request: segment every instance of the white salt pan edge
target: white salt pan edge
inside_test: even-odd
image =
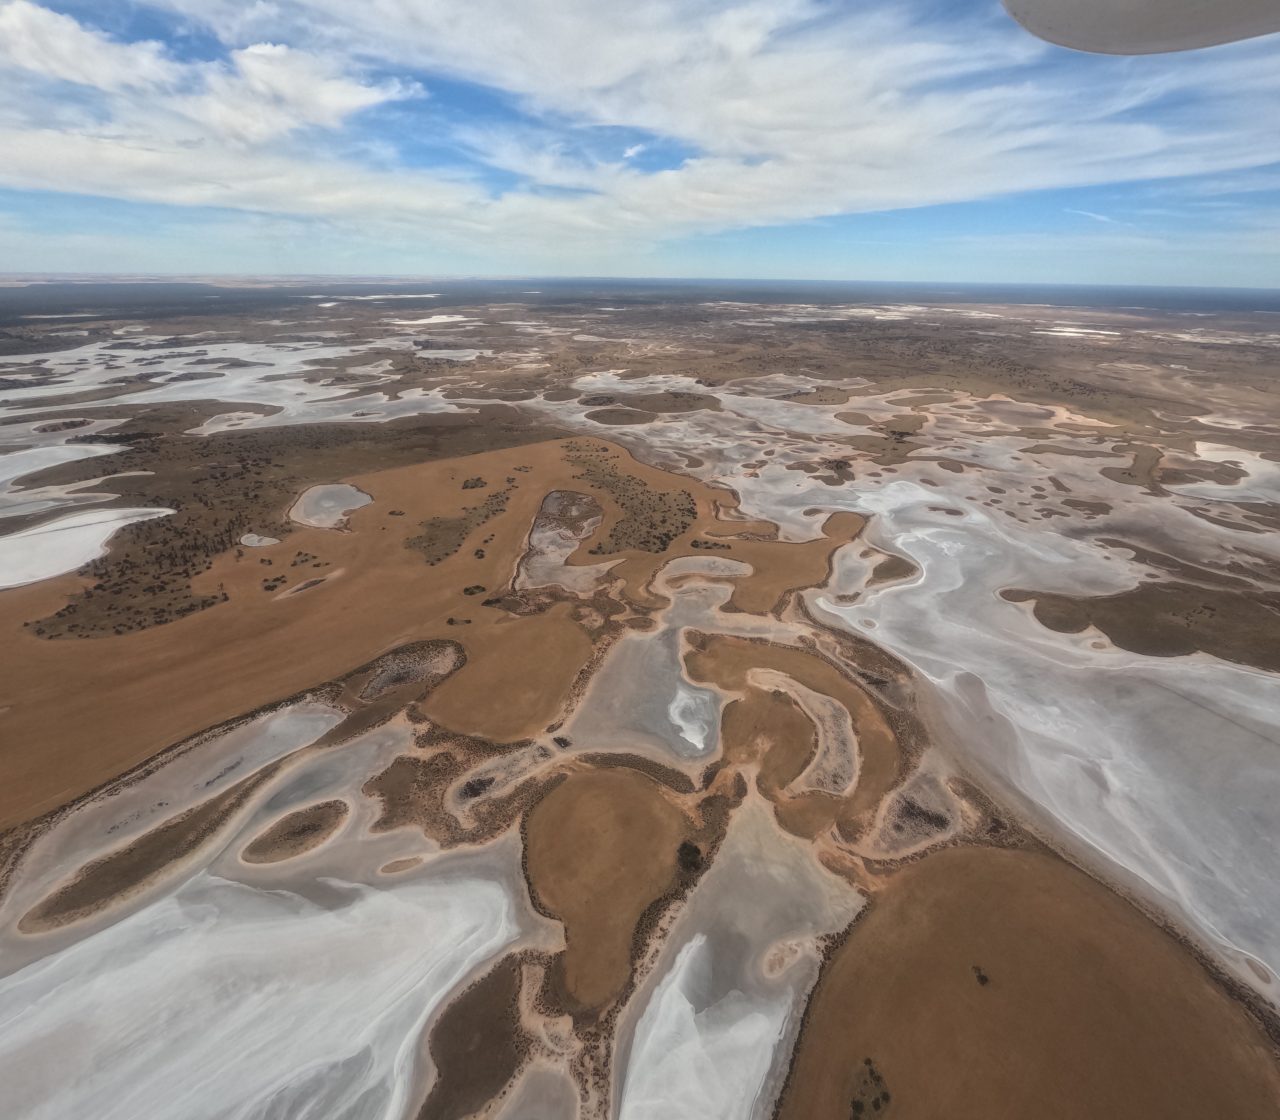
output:
[[[1244,478],[1227,483],[1207,482],[1168,485],[1168,490],[1183,496],[1202,499],[1241,502],[1280,502],[1280,464],[1263,458],[1259,454],[1243,449],[1203,442],[1196,442],[1196,456],[1200,461],[1232,464],[1247,472]]]
[[[392,319],[387,321],[392,325],[407,326],[429,325],[458,322],[472,322],[476,321],[474,317],[454,314],[436,314],[424,318],[414,319]]]
[[[700,1007],[708,975],[715,969],[716,950],[704,934],[698,934],[685,944],[658,986],[638,1026],[638,1062],[626,1085],[621,1114],[622,1120],[642,1120],[678,1117],[752,1117],[758,1103],[769,1061],[793,1010],[788,999],[756,1002],[741,992],[731,992],[712,1006]]]
[[[933,482],[928,489],[903,476],[891,483],[867,473],[834,490],[786,467],[788,459],[811,461],[838,409],[741,396],[733,386],[716,393],[725,409],[769,428],[768,434],[742,436],[734,414],[692,412],[645,431],[645,453],[677,467],[688,450],[704,461],[693,473],[738,489],[741,514],[777,522],[784,540],[816,539],[822,510],[848,509],[875,516],[864,542],[913,561],[921,571],[911,581],[866,590],[864,572],[839,551],[831,593],[866,593],[850,607],[823,593],[806,593],[808,603],[826,622],[864,634],[917,669],[937,730],[993,788],[1012,798],[1084,860],[1183,921],[1232,972],[1273,1002],[1280,1002],[1280,891],[1257,841],[1280,830],[1280,777],[1269,763],[1280,740],[1280,717],[1274,701],[1277,675],[1197,654],[1178,658],[1146,657],[1117,650],[1096,631],[1066,636],[1049,631],[998,593],[1009,586],[1086,596],[1131,589],[1143,576],[1143,567],[1091,542],[1093,535],[1057,532],[984,502],[969,472],[957,476],[922,462],[885,469]],[[1043,505],[1052,474],[1076,493],[1112,504],[1120,538],[1131,528],[1151,539],[1179,535],[1179,552],[1200,563],[1227,563],[1237,542],[1167,501],[1133,494],[1095,474],[1100,461],[1031,456],[1015,425],[983,408],[980,441],[973,438],[979,400],[930,407],[929,439],[1026,503]],[[1239,500],[1269,485],[1271,464],[1244,450],[1201,444],[1196,456],[1240,463],[1252,477],[1228,484],[1196,483],[1219,500]],[[898,397],[866,396],[845,406],[875,417]],[[608,392],[615,384],[607,371],[577,380],[578,388]],[[769,467],[755,463],[765,445],[782,451]],[[1261,534],[1250,542],[1259,553],[1273,554],[1271,539]],[[1054,423],[1087,420],[1063,409]],[[610,438],[636,443],[621,429]]]
[[[903,480],[856,495],[863,509],[877,515],[870,539],[883,539],[911,558],[922,573],[912,586],[877,587],[849,606],[822,592],[807,597],[818,614],[871,637],[914,668],[938,726],[944,726],[958,753],[993,785],[1018,799],[1040,819],[1055,820],[1073,848],[1096,861],[1101,855],[1121,881],[1181,917],[1241,979],[1274,1001],[1280,960],[1280,892],[1258,842],[1279,828],[1280,782],[1272,762],[1280,734],[1275,703],[1276,675],[1197,654],[1173,658],[1146,657],[1096,643],[1100,634],[1065,635],[1046,630],[1026,610],[999,597],[1001,588],[1031,586],[1086,596],[1112,590],[1086,544],[996,518],[970,505],[962,518],[933,513],[940,495]],[[1250,964],[1263,963],[1271,976],[1261,976]]]
[[[817,864],[804,842],[778,833],[769,808],[753,797],[736,812],[719,853],[674,925],[655,970],[623,1014],[615,1059],[618,1081],[617,1116],[624,1120],[746,1120],[769,1115],[796,1031],[804,998],[817,977],[820,959],[814,939],[845,927],[863,907],[863,896]]]
[[[345,484],[313,486],[302,493],[289,511],[289,518],[296,523],[313,528],[336,528],[343,524],[348,514],[371,503],[373,498],[356,487]]]
[[[281,760],[321,737],[344,718],[342,710],[307,701],[263,714],[206,739],[195,750],[183,750],[144,780],[122,784],[106,795],[86,800],[33,842],[0,902],[0,973],[8,974],[59,947],[87,937],[92,927],[120,921],[120,910],[114,907],[101,919],[86,919],[36,940],[18,932],[20,917],[64,882],[70,871],[112,850],[116,850],[182,812],[220,794],[252,772]],[[351,757],[362,741],[352,740],[344,757]],[[212,848],[206,848],[201,870],[213,856]],[[138,895],[142,906],[155,890]],[[215,774],[210,774],[211,761],[216,762]]]
[[[80,512],[0,538],[0,588],[16,587],[37,582],[73,571],[105,553],[107,543],[115,532],[126,525],[168,515],[175,511],[165,508],[133,508]]]
[[[103,1120],[139,1120],[175,1116],[190,1120],[247,1120],[252,1117],[390,1118],[403,1116],[411,1103],[423,1027],[448,993],[473,970],[519,936],[521,922],[516,903],[499,882],[460,871],[433,879],[417,879],[383,890],[328,879],[322,882],[345,897],[332,909],[285,890],[263,891],[202,872],[170,896],[52,957],[24,969],[0,984],[0,1074],[11,1115],[44,1120],[91,1114]]]
[[[414,299],[430,299],[439,297],[439,293],[403,293],[401,294],[378,294],[333,296],[317,295],[307,296],[311,299],[334,299],[346,301],[372,301]]]
[[[114,445],[89,443],[67,444],[63,443],[50,446],[32,447],[5,454],[0,458],[0,491],[11,489],[14,482],[24,476],[64,463],[115,453],[120,449]]]

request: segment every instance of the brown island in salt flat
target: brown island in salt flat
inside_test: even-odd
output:
[[[1268,838],[1280,576],[1280,504],[1266,492],[1280,465],[1265,422],[1280,402],[1274,339],[1245,316],[1199,320],[1192,340],[1171,314],[1074,309],[1071,316],[1112,333],[1054,333],[1064,312],[1027,306],[825,318],[811,307],[634,304],[613,340],[586,330],[607,308],[531,298],[521,313],[461,303],[472,359],[450,360],[435,328],[395,326],[375,303],[344,304],[345,343],[310,337],[329,312],[289,329],[233,315],[85,320],[90,358],[118,378],[79,389],[56,339],[18,358],[46,396],[0,404],[0,417],[52,442],[80,438],[61,411],[112,423],[110,453],[53,466],[19,481],[57,501],[173,511],[120,529],[91,564],[0,590],[0,944],[11,963],[0,997],[34,984],[0,1037],[0,1073],[64,1116],[131,1089],[147,1117],[223,1066],[228,1108],[323,1099],[377,1116],[647,1118],[1256,1118],[1280,1112],[1280,1021],[1267,922],[1280,908],[1256,867]],[[18,1060],[28,1039],[76,1021],[67,998],[84,984],[135,1050],[80,1034],[68,1044],[77,1079]],[[148,361],[188,362],[197,335],[203,360],[237,373],[246,400],[219,400],[216,377],[187,378],[188,401],[148,402]],[[315,355],[294,377],[304,403],[287,419],[255,400],[251,373],[301,345]],[[369,501],[301,524],[289,511],[316,487]],[[214,1038],[202,1052],[181,1030],[178,990]],[[269,1020],[289,1033],[267,1063],[253,1024]],[[1194,374],[1203,332],[1217,332],[1215,374]],[[13,522],[22,531],[50,523],[38,510]]]

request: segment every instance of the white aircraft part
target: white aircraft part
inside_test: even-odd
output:
[[[1052,43],[1082,51],[1119,55],[1156,53],[1200,48],[1280,31],[1280,3],[1275,0],[1003,0],[1008,12],[1030,32]]]

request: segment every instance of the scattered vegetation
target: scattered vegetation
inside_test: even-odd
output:
[[[864,1120],[867,1116],[885,1116],[892,1097],[881,1074],[870,1057],[864,1059],[859,1075],[858,1083],[851,1101],[850,1112],[850,1120]]]
[[[592,554],[605,555],[631,550],[661,554],[694,524],[697,510],[692,494],[687,490],[660,491],[652,489],[642,480],[617,468],[618,454],[596,445],[573,441],[567,445],[568,460],[581,471],[575,477],[592,487],[607,493],[621,509],[622,515],[605,538],[589,550]]]
[[[509,488],[492,492],[481,505],[471,507],[456,517],[435,517],[422,522],[420,533],[406,541],[406,546],[422,553],[428,565],[433,566],[455,554],[474,530],[505,511],[510,493]]]

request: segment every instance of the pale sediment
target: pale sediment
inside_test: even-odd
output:
[[[0,806],[12,830],[1,899],[0,1067],[18,1113],[39,1117],[325,1111],[325,1115],[631,1118],[1103,1115],[1264,1115],[1280,1097],[1273,1026],[1280,899],[1258,847],[1280,828],[1273,644],[1280,552],[1274,532],[1273,388],[1254,358],[1273,343],[1238,323],[1215,325],[1226,373],[1193,377],[1180,325],[1153,319],[1142,339],[1154,362],[1102,311],[1062,324],[1042,310],[703,304],[692,327],[631,306],[625,339],[602,328],[611,308],[486,309],[392,319],[386,308],[339,300],[344,339],[325,338],[323,314],[293,335],[264,322],[203,341],[101,334],[79,349],[24,358],[0,428],[2,499],[35,519],[92,499],[117,520],[174,498],[174,515],[128,526],[90,569],[0,593],[0,629],[11,641]],[[111,472],[121,500],[83,491]]]

